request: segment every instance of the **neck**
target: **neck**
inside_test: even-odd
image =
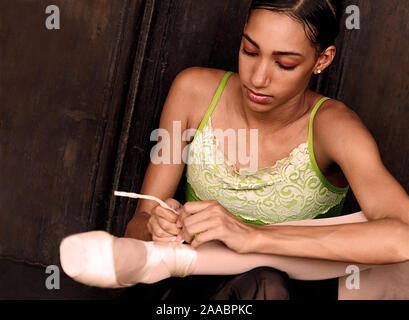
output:
[[[240,94],[241,99],[241,103],[238,104],[239,108],[239,114],[244,120],[248,128],[256,128],[263,132],[275,133],[289,126],[304,116],[309,111],[310,107],[309,100],[310,102],[310,95],[307,89],[291,99],[283,103],[274,106],[270,106],[271,110],[264,112],[259,112],[254,110],[254,107],[249,106],[252,102],[248,100],[248,98]]]

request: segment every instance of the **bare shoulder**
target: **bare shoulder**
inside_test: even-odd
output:
[[[315,116],[314,121],[314,129],[316,128],[318,130],[313,130],[318,134],[324,134],[330,132],[335,132],[341,130],[346,131],[353,129],[354,131],[359,130],[367,131],[367,130],[357,113],[350,108],[342,102],[334,99],[332,99],[324,102],[324,103],[318,110]],[[347,132],[343,133],[348,134]]]
[[[337,100],[332,99],[324,102],[317,112],[314,121],[314,133],[328,156],[334,160],[340,160],[340,157],[344,157],[352,148],[361,148],[362,152],[372,150],[372,152],[377,152],[377,145],[372,135],[360,118],[357,113],[342,102]]]
[[[190,67],[179,72],[172,85],[172,89],[184,96],[184,104],[180,106],[187,113],[189,126],[191,128],[196,128],[200,122],[211,102],[217,88],[226,71],[222,70],[202,67]]]
[[[177,81],[189,88],[193,92],[199,94],[204,90],[212,89],[211,88],[214,83],[214,81],[221,80],[226,71],[216,69],[201,67],[190,67],[179,72],[174,81]]]

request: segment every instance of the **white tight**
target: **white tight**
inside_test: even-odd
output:
[[[272,267],[287,273],[290,278],[301,280],[321,280],[339,277],[338,291],[340,300],[347,299],[355,300],[376,299],[409,299],[409,262],[386,265],[369,265],[314,259],[262,254],[239,254],[229,249],[221,243],[214,241],[202,245],[196,250],[197,254],[195,266],[191,273],[197,275],[226,275],[243,273],[257,267],[263,266]],[[366,218],[362,211],[352,214],[334,218],[297,221],[284,223],[280,225],[309,226],[330,225],[365,222]],[[359,289],[347,289],[347,279],[350,275],[345,272],[349,265],[357,266],[360,271],[359,278],[360,282]]]
[[[130,286],[140,282],[147,283],[153,283],[172,276],[203,275],[228,275],[242,273],[261,266],[271,267],[287,273],[290,278],[301,280],[319,280],[339,277],[339,299],[409,299],[409,261],[404,263],[374,266],[352,263],[360,269],[360,281],[359,290],[347,288],[346,281],[349,275],[345,271],[351,263],[265,254],[252,253],[248,254],[239,254],[231,250],[221,243],[216,241],[205,243],[196,250],[187,245],[171,243],[146,242],[129,238],[117,238],[101,231],[95,231],[71,236],[60,248],[62,266],[68,275],[85,284],[108,287]],[[353,214],[333,218],[308,220],[282,223],[282,225],[297,225],[310,226],[329,225],[364,222],[367,220],[361,211]],[[103,270],[97,269],[95,265],[102,265],[106,266]],[[89,267],[84,266],[84,261],[89,261]],[[78,256],[73,256],[73,252],[78,252]]]

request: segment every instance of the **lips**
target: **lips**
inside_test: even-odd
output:
[[[265,95],[256,93],[251,90],[247,88],[247,93],[250,100],[257,103],[265,103],[269,102],[272,98],[272,96]]]

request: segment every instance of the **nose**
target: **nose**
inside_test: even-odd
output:
[[[256,88],[267,88],[270,84],[271,80],[271,76],[268,69],[269,67],[266,62],[259,62],[254,68],[253,75],[252,73],[251,79],[252,85]]]

